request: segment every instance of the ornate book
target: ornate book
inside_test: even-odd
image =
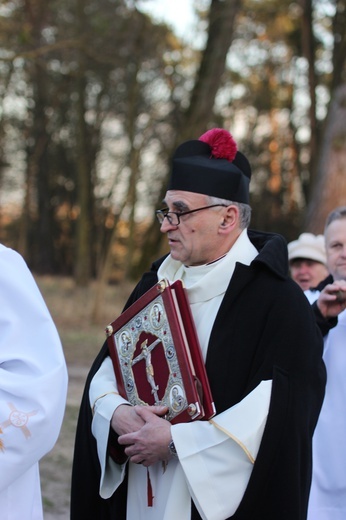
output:
[[[169,408],[165,418],[172,423],[186,422],[198,419],[209,419],[216,413],[191,311],[182,282],[179,280],[171,284],[166,280],[161,280],[126,310],[106,328],[107,341],[117,381],[119,393],[133,405],[165,405]]]

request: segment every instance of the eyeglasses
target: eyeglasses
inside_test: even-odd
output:
[[[156,216],[161,226],[163,223],[166,217],[170,225],[174,226],[178,226],[180,223],[180,217],[189,214],[206,209],[220,206],[227,207],[227,204],[215,204],[206,206],[183,212],[174,212],[168,211],[168,208],[161,209],[156,211]]]

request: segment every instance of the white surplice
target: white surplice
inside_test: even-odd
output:
[[[271,394],[271,381],[264,381],[241,402],[208,421],[197,421],[193,423],[172,425],[171,432],[179,458],[170,460],[164,473],[161,464],[152,465],[149,470],[154,497],[153,507],[147,507],[147,469],[140,465],[129,463],[127,517],[142,520],[170,520],[174,518],[190,520],[191,496],[202,518],[208,520],[221,520],[232,515],[238,507],[247,486],[257,454],[266,422]],[[248,265],[258,253],[249,240],[245,230],[226,256],[213,264],[194,267],[186,267],[168,256],[159,269],[158,278],[166,278],[173,282],[177,279],[182,279],[186,287],[204,357],[206,356],[210,333],[217,313],[237,260]],[[125,467],[117,465],[107,457],[106,451],[110,420],[115,409],[125,401],[118,395],[111,360],[107,357],[91,382],[89,396],[94,413],[92,431],[96,439],[101,469],[100,495],[104,498],[110,497],[123,479]]]
[[[313,472],[308,513],[308,520],[345,520],[346,516],[346,392],[346,309],[338,317],[338,324],[324,337],[324,352],[323,357],[327,371],[327,381],[325,397],[314,434],[313,441]],[[316,291],[306,291],[306,295],[311,303],[317,299],[320,293]]]
[[[37,286],[22,257],[14,251],[0,244],[0,468],[0,520],[42,520],[43,516],[38,461],[54,446],[59,433],[65,408],[67,389],[67,370],[60,340],[54,324]]]

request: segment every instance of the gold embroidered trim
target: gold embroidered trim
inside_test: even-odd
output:
[[[94,415],[95,411],[95,407],[98,400],[101,399],[107,395],[113,394],[116,395],[121,395],[117,392],[113,391],[114,392],[107,392],[103,394],[96,398],[92,407],[92,415]]]
[[[209,423],[213,424],[214,426],[224,433],[238,444],[245,453],[249,459],[252,464],[254,464],[255,460],[253,456],[252,456],[250,452],[242,442],[227,430],[221,426],[217,424],[214,420],[210,419]]]
[[[30,417],[37,414],[37,409],[30,412],[24,412],[17,409],[14,404],[8,402],[7,404],[10,409],[10,413],[9,418],[5,421],[0,424],[1,433],[4,428],[12,426],[13,427],[19,428],[27,439],[31,437],[31,433],[27,426]]]
[[[5,451],[5,449],[3,441],[0,438],[0,451],[3,452]],[[0,427],[0,434],[3,434],[3,431]]]

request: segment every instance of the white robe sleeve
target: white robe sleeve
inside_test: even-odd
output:
[[[49,451],[53,448],[59,433],[65,408],[67,389],[67,372],[62,347],[57,331],[39,290],[30,272],[21,256],[12,250],[0,245],[0,464],[1,468],[0,479],[0,493],[20,479]]]
[[[232,516],[239,505],[248,484],[264,431],[269,409],[272,381],[264,381],[237,405],[216,416],[208,422],[202,421],[186,424],[179,424],[172,426],[172,435],[185,476],[190,493],[202,518],[208,520],[220,520]]]
[[[93,412],[92,428],[92,432],[96,440],[98,456],[101,468],[100,491],[101,498],[109,498],[121,483],[124,477],[126,464],[120,465],[116,464],[107,453],[108,440],[111,420],[115,409],[122,404],[130,404],[119,395],[112,364],[111,358],[107,357],[103,362],[101,366],[94,376],[90,384],[89,395],[90,404]]]

